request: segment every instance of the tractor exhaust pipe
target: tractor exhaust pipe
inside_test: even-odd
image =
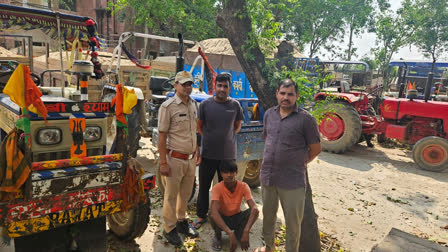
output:
[[[431,71],[428,74],[427,82],[425,87],[424,98],[425,102],[427,102],[428,101],[431,94],[432,85],[434,74],[434,68],[436,60],[437,59],[433,58],[433,62],[431,67]]]
[[[398,81],[400,85],[398,98],[402,98],[405,97],[404,92],[406,82],[406,78],[408,67],[406,62],[404,62],[405,67],[403,68],[402,66],[401,69],[399,79],[399,81]]]
[[[432,85],[434,73],[432,72],[433,71],[429,72],[426,85],[425,88],[424,95],[424,99],[426,103],[429,99],[430,98]]]
[[[184,70],[184,65],[183,50],[184,46],[183,37],[181,33],[178,33],[179,45],[178,51],[178,55],[176,59],[176,73]]]

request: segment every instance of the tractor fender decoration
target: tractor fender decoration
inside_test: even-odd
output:
[[[206,79],[209,86],[208,88],[209,92],[209,95],[213,95],[215,87],[215,82],[217,75],[217,74],[212,67],[209,62],[207,57],[203,51],[202,53],[201,47],[198,47],[198,53],[200,54],[204,61],[207,67],[206,69],[205,67]],[[211,88],[209,83],[213,83],[211,85]]]
[[[91,62],[93,63],[94,67],[94,72],[95,76],[94,78],[98,80],[99,79],[100,79],[104,76],[104,72],[102,70],[102,65],[99,61],[97,57],[98,57],[98,53],[97,52],[93,52],[89,55],[91,55]]]
[[[139,60],[128,51],[123,42],[122,44],[122,49],[130,60],[138,67],[149,70],[150,68],[151,70],[151,66],[146,66],[141,64]]]
[[[141,178],[145,172],[141,164],[136,159],[132,158],[127,160],[125,176],[122,186],[122,198],[123,200],[121,206],[122,210],[127,211],[130,207],[134,206],[139,203],[145,203],[146,201],[143,182]]]

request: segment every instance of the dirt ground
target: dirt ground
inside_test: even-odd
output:
[[[309,167],[310,182],[313,190],[313,198],[316,211],[319,217],[318,223],[321,231],[337,239],[342,246],[349,251],[370,251],[373,246],[381,241],[393,227],[442,244],[448,242],[448,170],[441,173],[434,173],[421,170],[413,163],[410,150],[402,149],[386,149],[377,145],[372,149],[361,144],[354,147],[351,151],[344,154],[339,154],[322,153]],[[110,251],[176,251],[162,238],[161,213],[161,200],[152,205],[151,221],[143,236],[130,243],[124,244],[110,237]],[[212,251],[211,247],[212,231],[208,222],[200,231],[200,238],[193,240],[187,240],[182,251]],[[149,148],[150,144],[148,139],[142,139],[143,148],[140,152],[138,160],[150,171],[154,171],[153,155]],[[261,215],[252,229],[250,243],[250,251],[256,247],[262,245],[261,232],[263,215]],[[259,188],[251,191],[261,211],[261,192]],[[281,207],[278,214],[278,226],[284,223]],[[228,238],[224,235],[223,251],[228,251]],[[155,202],[160,197],[155,190],[152,196]],[[190,216],[194,218],[194,210]]]

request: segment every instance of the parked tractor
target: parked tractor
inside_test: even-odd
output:
[[[323,150],[335,153],[343,153],[361,140],[362,135],[369,136],[375,134],[386,138],[395,139],[401,142],[414,145],[412,151],[414,161],[420,168],[431,171],[440,171],[448,167],[448,102],[429,101],[429,91],[423,100],[417,100],[413,95],[409,98],[381,98],[382,87],[378,87],[369,92],[351,90],[349,86],[341,82],[337,92],[320,92],[315,95],[315,100],[320,101],[332,96],[331,102],[325,105],[328,110],[319,126],[322,138],[322,146]],[[433,85],[430,80],[427,85]]]
[[[118,98],[115,105],[108,102],[95,102],[88,99],[88,78],[97,76],[94,62],[85,60],[75,61],[69,72],[79,77],[79,87],[44,87],[44,80],[35,75],[33,80],[28,66],[7,58],[0,63],[0,228],[3,241],[0,245],[0,251],[106,251],[106,220],[112,233],[124,240],[131,240],[142,235],[148,225],[150,214],[149,190],[155,187],[155,175],[143,171],[136,160],[131,158],[134,142],[129,141],[135,130],[118,120],[124,117],[124,95]],[[90,18],[8,5],[0,4],[0,19],[16,20],[16,16],[27,18],[20,18],[21,25],[40,24],[59,26],[67,23],[78,30],[89,34],[89,41],[93,40],[92,34],[96,34],[96,23]],[[131,122],[134,113],[130,113],[128,118]],[[93,53],[95,45],[89,44]],[[122,93],[129,91],[122,88]]]

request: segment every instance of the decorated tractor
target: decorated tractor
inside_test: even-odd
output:
[[[331,97],[331,101],[325,105],[326,113],[319,126],[322,139],[322,148],[326,151],[337,153],[343,153],[364,138],[368,140],[375,134],[382,138],[389,138],[398,140],[404,143],[413,144],[413,159],[420,168],[431,171],[440,171],[448,167],[448,103],[444,102],[423,100],[400,98],[390,98],[380,99],[382,88],[378,87],[369,93],[361,91],[352,91],[348,85],[341,84],[337,92],[321,92],[315,95],[315,100],[320,101]]]
[[[138,96],[135,90],[117,85],[117,94],[113,102],[93,102],[88,99],[88,78],[100,77],[101,73],[95,66],[95,53],[91,61],[75,61],[70,72],[78,77],[79,85],[76,89],[57,87],[52,87],[52,93],[44,87],[43,79],[35,76],[33,81],[28,66],[9,61],[0,72],[0,226],[3,240],[8,242],[0,244],[0,251],[106,251],[106,220],[111,231],[121,239],[130,240],[142,235],[148,225],[150,210],[149,190],[155,186],[155,176],[149,173],[145,173],[140,164],[133,158],[137,154],[132,152],[136,144],[132,136],[136,134],[132,123]],[[56,14],[46,11],[6,5],[0,5],[0,10],[9,12],[1,16],[17,14],[29,16],[24,22],[37,22],[44,16],[46,25],[56,24]],[[61,23],[67,22],[76,26],[79,31],[89,35],[96,34],[94,22],[91,18],[60,14]],[[92,52],[98,44],[92,36],[87,36],[87,40]]]

